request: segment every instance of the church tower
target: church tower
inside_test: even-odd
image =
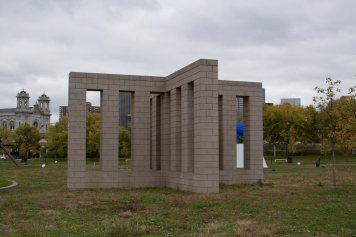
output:
[[[38,99],[38,105],[41,112],[47,115],[50,115],[50,99],[44,92]]]
[[[17,94],[17,106],[16,111],[19,112],[31,112],[29,105],[29,94],[25,91],[23,90]]]
[[[37,107],[39,110],[41,114],[41,118],[40,123],[41,124],[39,132],[42,133],[47,133],[49,124],[50,124],[50,119],[51,115],[50,110],[50,99],[44,92],[38,99],[37,101],[38,103]]]

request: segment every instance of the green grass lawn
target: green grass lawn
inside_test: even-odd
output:
[[[66,163],[62,161],[55,163],[53,159],[47,159],[47,168],[41,168],[42,160],[30,160],[25,167],[22,163],[18,169],[8,161],[0,161],[0,179],[15,180],[20,184],[16,188],[0,191],[0,236],[198,236],[356,236],[356,159],[352,157],[339,158],[336,168],[338,188],[333,188],[331,167],[325,158],[325,168],[315,168],[314,161],[316,157],[294,157],[294,164],[278,163],[271,163],[265,173],[263,182],[255,185],[222,185],[218,194],[201,195],[163,188],[86,190],[67,190],[66,185]],[[295,165],[299,160],[302,165]]]
[[[9,186],[9,184],[10,186],[12,182],[6,179],[2,178],[0,178],[0,188]]]

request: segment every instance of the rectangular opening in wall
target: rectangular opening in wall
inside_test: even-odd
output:
[[[223,98],[222,95],[219,95],[218,98],[218,107],[219,113],[218,111],[219,121],[219,170],[223,170],[223,156],[224,158],[223,149],[223,135],[224,133],[223,128],[222,103]]]
[[[241,97],[237,96],[236,99],[236,118],[235,127],[236,133],[235,131],[236,137],[236,168],[245,168],[245,161],[244,132],[244,97]]]
[[[99,170],[100,166],[100,130],[101,130],[100,126],[101,122],[100,123],[101,117],[101,98],[102,94],[101,91],[87,91],[86,96],[86,158],[87,170]]]
[[[159,94],[155,93],[151,93],[150,98],[150,153],[150,169],[153,170],[160,170],[161,168],[161,129],[162,131],[161,124],[161,102],[162,96]]]
[[[118,141],[119,147],[119,169],[127,170],[131,170],[131,132],[132,110],[132,106],[133,92],[119,91],[119,143]]]

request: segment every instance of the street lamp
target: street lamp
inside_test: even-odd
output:
[[[47,140],[43,138],[43,140],[42,138],[39,142],[39,146],[40,144],[41,149],[45,151],[46,143],[47,145]],[[47,166],[46,159],[46,154],[44,158],[45,158],[45,163]],[[40,155],[42,154],[41,152]]]

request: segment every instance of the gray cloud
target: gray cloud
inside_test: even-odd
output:
[[[0,80],[2,91],[0,98],[0,107],[15,107],[15,95],[23,88],[30,93],[32,102],[45,91],[51,98],[54,117],[58,117],[58,106],[67,104],[67,79],[69,71],[80,71],[137,74],[165,75],[199,58],[219,58],[219,79],[231,80],[261,81],[266,88],[267,100],[276,103],[283,97],[301,97],[304,105],[312,103],[313,89],[316,85],[323,85],[325,76],[330,76],[343,81],[343,91],[356,84],[354,75],[356,71],[356,29],[354,21],[356,14],[356,3],[351,0],[335,1],[331,0],[265,1],[201,0],[193,1],[133,0],[109,1],[53,1],[26,1],[16,0],[12,1],[0,1]]]

